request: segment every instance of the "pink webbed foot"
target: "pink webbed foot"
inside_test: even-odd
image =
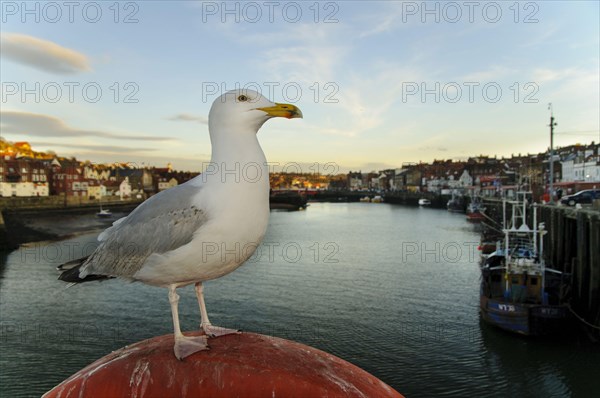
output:
[[[175,336],[174,351],[175,355],[177,359],[181,360],[199,351],[205,350],[209,349],[207,342],[207,336],[199,336],[189,337],[182,335],[180,336]]]
[[[210,324],[203,324],[202,323],[201,328],[207,336],[212,337],[216,337],[233,334],[239,334],[242,332],[241,331],[233,329],[223,328],[225,327],[214,326]]]

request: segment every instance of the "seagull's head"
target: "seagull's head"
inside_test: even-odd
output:
[[[218,126],[223,127],[227,126],[235,131],[239,129],[244,130],[249,128],[256,133],[265,122],[270,119],[276,117],[283,117],[288,119],[297,118],[302,118],[302,112],[295,105],[278,103],[274,103],[256,91],[245,89],[238,89],[229,91],[222,95],[214,101],[209,114],[209,124],[211,131]]]

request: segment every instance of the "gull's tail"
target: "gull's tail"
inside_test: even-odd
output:
[[[87,259],[89,257],[83,257],[78,259],[70,261],[66,263],[59,265],[56,269],[60,271],[63,271],[60,275],[58,279],[66,282],[75,283],[79,283],[97,280],[102,280],[112,278],[104,275],[88,275],[82,279],[80,276],[80,269]]]

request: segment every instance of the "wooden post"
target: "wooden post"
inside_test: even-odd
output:
[[[585,313],[579,315],[585,317],[589,308],[587,308],[588,284],[588,277],[589,270],[586,266],[588,262],[588,255],[589,251],[587,249],[589,243],[588,236],[589,238],[588,227],[585,215],[583,212],[577,212],[577,249],[578,267],[577,265],[578,273],[578,288],[579,294],[578,301]]]
[[[600,221],[598,215],[589,215],[588,219],[590,227],[589,246],[589,277],[588,307],[591,311],[591,315],[597,315],[592,318],[597,319],[600,308],[599,300],[600,280]]]

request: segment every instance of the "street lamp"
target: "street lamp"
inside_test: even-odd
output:
[[[554,162],[553,139],[553,134],[554,126],[558,125],[554,121],[553,111],[552,107],[552,103],[549,103],[548,108],[551,112],[550,123],[549,128],[550,126],[550,171],[549,175],[550,179],[549,184],[550,203],[554,205],[554,191],[553,187],[554,171]]]

